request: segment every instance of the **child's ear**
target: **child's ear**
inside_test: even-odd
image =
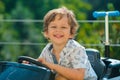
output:
[[[71,39],[74,38],[74,34],[70,34],[70,37]]]
[[[47,31],[43,33],[44,37],[49,40],[47,41],[51,41],[50,40],[48,36],[48,32]]]
[[[48,32],[43,32],[44,37],[47,38],[48,38]]]

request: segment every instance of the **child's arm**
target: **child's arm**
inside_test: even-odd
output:
[[[83,80],[84,79],[85,69],[83,68],[76,69],[68,68],[64,67],[60,65],[47,62],[46,62],[44,58],[39,58],[38,61],[39,61],[47,66],[52,70],[56,71],[58,74],[59,75],[60,75],[66,78],[66,79],[73,80]]]

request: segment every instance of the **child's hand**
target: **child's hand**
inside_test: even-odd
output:
[[[54,70],[54,64],[46,61],[44,58],[38,58],[37,61],[38,61],[50,68],[52,70]]]
[[[45,64],[46,62],[47,61],[43,58],[38,58],[37,61],[42,62],[40,63]]]
[[[24,60],[21,62],[24,64],[29,64],[29,62]]]

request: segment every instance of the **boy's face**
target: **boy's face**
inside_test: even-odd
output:
[[[55,18],[55,20],[49,23],[51,24],[48,25],[48,29],[45,33],[45,36],[50,39],[50,41],[54,44],[66,44],[66,43],[70,37],[71,38],[72,38],[72,34],[70,32],[71,30],[69,29],[71,29],[69,24],[68,23],[68,18],[65,16],[63,16],[60,20],[60,16],[58,14]]]

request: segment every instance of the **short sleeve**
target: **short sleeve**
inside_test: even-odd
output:
[[[46,45],[46,46],[41,53],[39,57],[39,58],[43,58],[47,61],[53,63],[53,59],[51,55],[51,53],[49,49],[51,46],[50,42],[49,44]]]
[[[72,60],[71,64],[73,65],[73,68],[87,68],[87,64],[88,58],[86,54],[85,48],[81,47],[79,48],[75,48],[73,51],[71,56]]]

